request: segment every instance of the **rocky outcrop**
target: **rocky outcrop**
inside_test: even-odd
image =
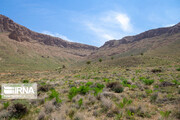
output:
[[[163,34],[172,35],[176,33],[180,32],[180,23],[177,24],[171,27],[167,27],[163,28],[154,29],[147,31],[144,32],[134,36],[128,36],[118,40],[111,40],[106,42],[101,48],[106,47],[116,47],[120,45],[121,44],[125,44],[134,42],[139,41],[146,38],[150,38],[162,35]]]
[[[98,48],[93,46],[78,43],[70,42],[69,42],[57,37],[54,37],[47,35],[35,32],[32,31],[25,27],[14,22],[6,16],[0,15],[0,32],[10,32],[9,37],[10,38],[20,42],[25,41],[29,42],[33,41],[41,43],[46,45],[55,46],[63,48],[67,48],[78,49],[95,50]]]

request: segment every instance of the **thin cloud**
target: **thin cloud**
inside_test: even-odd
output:
[[[133,27],[132,27],[130,19],[127,14],[118,12],[110,11],[111,12],[107,12],[100,15],[96,16],[90,18],[84,22],[88,30],[92,33],[97,36],[99,40],[99,44],[105,44],[103,43],[109,40],[115,39],[119,39],[124,36],[130,34],[128,33],[133,32]]]
[[[44,31],[41,33],[45,34],[55,37],[56,37],[69,41],[71,41],[68,37],[58,33],[53,33],[48,31]]]

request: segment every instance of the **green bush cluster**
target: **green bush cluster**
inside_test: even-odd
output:
[[[29,80],[23,80],[22,83],[29,83]]]
[[[52,88],[51,93],[49,96],[50,101],[51,99],[55,98],[57,103],[61,103],[63,101],[59,98],[59,94],[54,88],[53,90]]]
[[[122,85],[118,82],[111,82],[106,85],[107,87],[108,88],[109,88],[113,91],[117,93],[119,93],[123,92],[124,89],[123,89]]]
[[[83,103],[83,99],[81,98],[82,99],[78,100],[78,104],[80,108],[81,107]]]
[[[146,85],[150,85],[155,82],[153,81],[155,80],[146,79],[148,78],[141,77],[140,80]]]
[[[92,87],[91,85],[93,85],[93,82],[87,82],[86,84],[79,87],[80,88],[74,87],[72,87],[69,92],[68,98],[71,100],[72,100],[72,98],[78,94],[80,94],[84,95],[90,91],[90,90],[93,91],[94,91],[94,95],[96,95],[100,92],[101,92],[104,87],[104,85],[99,83],[98,83]]]
[[[160,115],[164,118],[168,118],[171,112],[172,111],[160,111]]]
[[[180,71],[180,68],[175,69],[178,71]]]
[[[119,107],[122,108],[126,106],[127,105],[131,104],[132,102],[132,100],[128,100],[127,98],[123,98],[123,101],[118,104]]]
[[[4,104],[3,102],[4,108],[5,109],[9,106],[9,102],[5,102]]]

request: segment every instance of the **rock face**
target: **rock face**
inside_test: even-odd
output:
[[[177,24],[171,27],[167,27],[163,28],[154,29],[147,31],[144,32],[134,36],[128,36],[118,40],[111,40],[106,42],[101,48],[104,47],[115,47],[120,45],[121,44],[133,43],[134,42],[139,41],[146,38],[150,38],[162,35],[163,34],[172,35],[176,33],[180,32],[180,23]]]
[[[10,38],[20,42],[24,41],[31,42],[38,42],[46,45],[55,46],[63,48],[81,49],[91,50],[95,50],[98,48],[93,46],[78,43],[70,42],[64,40],[60,38],[54,37],[47,35],[35,32],[32,31],[25,27],[18,24],[17,24],[7,17],[2,15],[0,15],[0,32],[10,32],[9,37]]]

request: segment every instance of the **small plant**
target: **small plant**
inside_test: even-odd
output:
[[[113,58],[115,57],[111,57],[111,60],[115,59]]]
[[[63,101],[59,98],[59,94],[54,88],[53,90],[52,88],[51,93],[49,96],[50,101],[51,99],[55,98],[57,103],[61,103]]]
[[[130,117],[134,116],[134,113],[129,110],[127,110],[127,115]]]
[[[122,112],[118,114],[116,114],[115,119],[116,120],[121,120],[123,116]]]
[[[153,91],[149,89],[148,89],[144,91],[147,93],[145,94],[150,95]]]
[[[155,102],[158,97],[158,93],[154,93],[150,98],[151,103],[152,102]]]
[[[93,85],[93,82],[88,82],[87,81],[86,86],[90,87],[89,86]]]
[[[108,83],[110,80],[107,78],[103,78],[103,81]]]
[[[178,71],[180,71],[180,68],[175,69]]]
[[[124,89],[123,89],[122,85],[118,82],[112,82],[110,83],[109,83],[106,85],[108,89],[109,88],[113,91],[117,93],[119,93],[123,92]]]
[[[83,103],[83,100],[82,97],[79,101],[78,99],[78,104],[80,108]]]
[[[102,91],[104,87],[104,85],[99,83],[98,84],[97,82],[96,87],[93,88],[94,92],[94,96],[97,96],[98,94],[98,93],[102,92]]]
[[[127,98],[123,98],[123,101],[118,104],[119,107],[122,108],[126,106],[127,105],[131,104],[132,102],[132,100],[128,100]]]
[[[68,98],[71,100],[72,100],[72,98],[78,94],[78,88],[74,87],[72,87],[69,92]]]
[[[5,102],[4,104],[3,102],[4,108],[5,109],[9,106],[9,102]]]
[[[29,80],[23,80],[22,83],[29,83]]]
[[[168,118],[171,112],[172,111],[160,111],[160,116],[161,114],[162,118]]]
[[[139,79],[143,82],[144,82],[145,85],[150,85],[155,82],[153,81],[155,80],[150,80],[146,78],[145,79],[144,77]]]
[[[164,82],[164,79],[160,79],[159,82],[162,82],[160,83]]]
[[[56,68],[58,69],[54,69],[58,72],[61,73],[62,72],[62,68],[60,67]]]
[[[99,62],[102,62],[102,59],[100,57]]]
[[[172,82],[176,85],[180,85],[180,81],[179,83],[177,80],[172,80]]]
[[[83,95],[84,95],[90,90],[88,86],[80,86],[78,92]]]
[[[89,64],[87,65],[91,64],[91,61],[87,61],[86,64]]]
[[[143,53],[140,54],[143,55]]]

